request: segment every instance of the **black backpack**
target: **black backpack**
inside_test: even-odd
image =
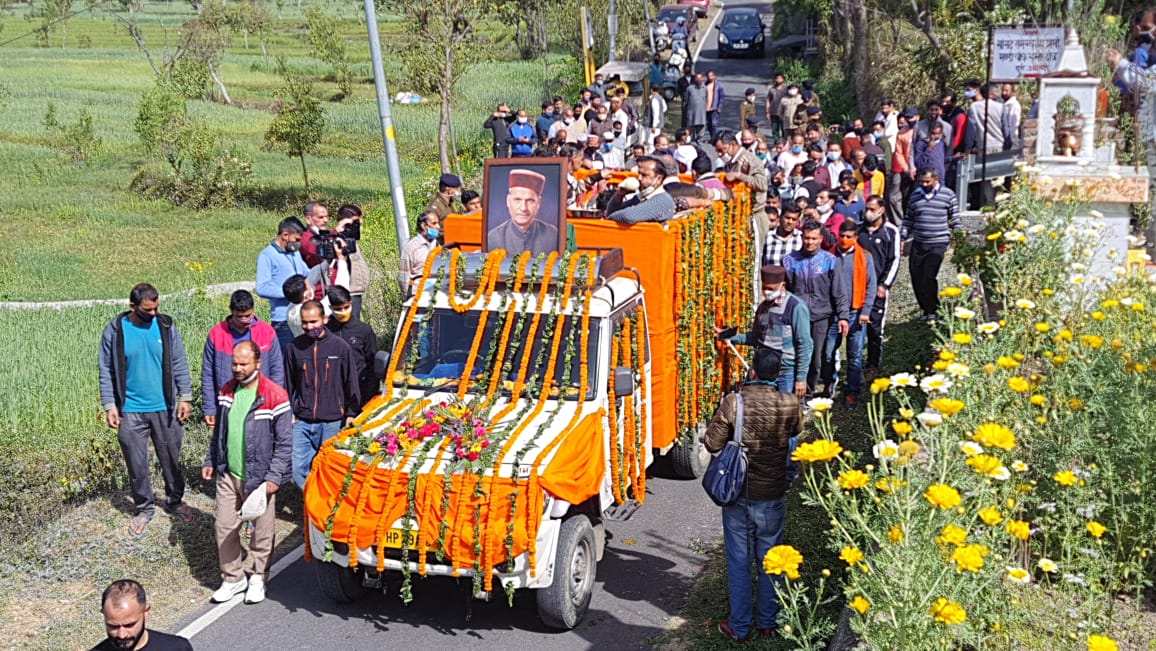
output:
[[[736,415],[732,440],[728,441],[722,450],[712,458],[702,480],[703,487],[708,495],[717,506],[724,507],[734,505],[742,495],[748,463],[745,447],[742,442],[743,434],[743,416],[744,406],[741,392],[736,392]]]

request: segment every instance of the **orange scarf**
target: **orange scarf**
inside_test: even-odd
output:
[[[860,245],[856,244],[853,253],[854,257],[853,276],[852,301],[851,306],[852,310],[858,310],[862,308],[866,302],[867,276],[867,259],[866,254]]]

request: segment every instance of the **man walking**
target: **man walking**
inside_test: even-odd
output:
[[[304,303],[301,309],[301,318],[304,334],[292,340],[287,359],[289,370],[289,385],[295,422],[293,428],[292,467],[293,479],[299,488],[303,488],[313,460],[323,443],[334,436],[357,415],[361,403],[353,351],[345,341],[331,333],[325,325],[324,311],[320,302],[312,300]]]
[[[332,334],[336,335],[348,343],[352,350],[355,362],[361,402],[359,408],[380,392],[380,382],[374,374],[374,361],[377,351],[376,335],[372,327],[353,314],[350,293],[342,286],[332,286],[327,291],[331,313],[328,322],[328,326]]]
[[[863,352],[867,325],[870,320],[870,309],[877,291],[877,273],[871,256],[858,243],[858,227],[854,221],[844,221],[839,230],[836,256],[839,260],[838,273],[842,275],[844,284],[850,297],[849,329],[846,333],[841,333],[838,324],[833,324],[827,332],[826,353],[823,368],[823,380],[828,394],[833,397],[838,378],[837,357],[844,338],[847,340],[847,382],[843,392],[845,407],[854,409],[858,404],[858,397],[862,382]]]
[[[256,291],[257,295],[268,300],[271,308],[270,320],[282,349],[283,357],[293,339],[293,335],[287,322],[287,312],[290,303],[283,293],[283,283],[294,275],[308,276],[309,268],[300,254],[300,244],[305,227],[296,217],[288,217],[279,223],[277,237],[259,255],[257,260]]]
[[[842,337],[849,333],[850,298],[844,284],[842,274],[838,273],[838,262],[834,255],[822,249],[823,237],[823,227],[818,221],[810,220],[802,226],[802,249],[786,256],[785,263],[788,290],[803,299],[809,308],[811,323],[810,333],[815,348],[806,378],[810,393],[815,393],[826,352],[826,335],[833,321]]]
[[[707,72],[707,77],[705,87],[707,90],[707,103],[706,107],[707,117],[707,124],[712,142],[714,141],[719,129],[720,121],[720,112],[725,100],[725,90],[723,84],[717,80],[716,72],[712,70]]]
[[[104,330],[99,351],[99,373],[101,400],[108,426],[118,430],[118,439],[127,466],[135,512],[129,523],[129,534],[136,539],[142,535],[155,515],[154,495],[150,477],[149,440],[153,442],[166,490],[165,510],[185,523],[193,522],[194,513],[183,501],[185,485],[180,460],[183,431],[182,423],[191,415],[192,386],[184,345],[171,317],[158,312],[159,293],[151,284],[140,283],[131,290],[129,298],[130,310],[115,317]]]
[[[901,238],[909,256],[909,269],[914,292],[922,312],[921,321],[930,322],[936,319],[939,307],[938,284],[937,276],[954,231],[962,231],[958,200],[954,192],[942,185],[935,171],[930,169],[919,170],[919,186],[910,196],[901,229]]]
[[[768,233],[763,251],[762,260],[763,265],[782,266],[787,255],[802,248],[801,234],[798,229],[802,213],[794,202],[789,202],[783,205],[778,225],[774,230]]]
[[[240,343],[248,341],[256,345],[260,353],[262,372],[280,387],[286,387],[285,372],[281,350],[276,333],[270,325],[258,319],[254,313],[254,300],[252,294],[246,290],[236,290],[230,298],[230,316],[213,327],[207,336],[203,351],[201,377],[202,409],[206,425],[211,428],[215,426],[217,410],[217,397],[224,386],[233,379],[232,362],[233,352]]]
[[[877,274],[877,289],[870,312],[870,322],[867,328],[867,353],[865,369],[880,369],[883,347],[883,337],[889,297],[889,291],[897,276],[899,265],[901,241],[898,227],[884,219],[885,209],[882,197],[875,195],[867,197],[864,222],[860,227],[858,236],[859,246],[872,255]]]
[[[291,408],[286,391],[261,372],[261,351],[253,341],[245,341],[234,348],[231,362],[232,380],[223,386],[217,399],[220,417],[214,429],[202,470],[202,478],[209,482],[216,474],[216,499],[215,532],[222,583],[211,599],[215,602],[225,602],[244,592],[246,603],[252,604],[264,601],[266,575],[275,540],[276,492],[290,479],[293,448],[293,428]],[[249,554],[253,562],[252,573],[247,577],[243,565],[240,533],[243,523],[239,515],[248,497],[256,491],[265,492],[267,502],[264,510],[254,518]]]
[[[734,392],[725,396],[706,430],[705,447],[713,453],[721,450],[734,437],[740,409],[742,413],[742,430],[740,435],[748,460],[743,496],[734,505],[723,507],[724,544],[726,552],[730,610],[728,619],[717,624],[721,633],[736,642],[743,642],[751,635],[752,622],[761,637],[771,637],[777,627],[777,617],[780,607],[772,578],[758,566],[768,551],[783,540],[789,438],[802,432],[802,410],[798,399],[777,389],[774,382],[779,375],[779,360],[767,350],[755,355],[754,364],[755,378],[740,386],[741,403]],[[753,604],[752,591],[758,592]]]
[[[694,77],[694,83],[688,86],[683,103],[684,120],[685,128],[690,130],[693,142],[702,142],[705,138],[708,121],[708,90],[704,84],[704,79],[702,73],[696,73]]]

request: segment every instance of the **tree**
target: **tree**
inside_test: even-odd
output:
[[[402,51],[402,58],[408,69],[411,84],[421,92],[436,93],[439,98],[439,161],[442,172],[450,172],[456,162],[456,150],[451,154],[453,136],[452,111],[454,88],[461,77],[475,64],[493,57],[494,42],[480,34],[475,28],[489,20],[502,17],[509,7],[499,0],[376,0],[379,9],[400,13],[408,19],[410,31],[417,38],[411,46]]]
[[[313,85],[299,76],[288,73],[282,61],[282,70],[285,75],[285,84],[277,93],[280,104],[277,114],[270,125],[265,137],[268,147],[280,149],[289,157],[298,157],[301,164],[306,194],[312,192],[305,162],[305,154],[312,152],[321,141],[325,126],[325,116],[320,101],[313,97]]]
[[[311,6],[305,12],[308,28],[308,38],[313,56],[332,66],[334,78],[338,85],[342,94],[342,100],[352,94],[352,85],[347,44],[337,19],[328,15],[319,6]]]

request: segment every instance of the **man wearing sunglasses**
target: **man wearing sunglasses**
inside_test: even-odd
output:
[[[847,347],[847,378],[844,390],[844,405],[851,409],[857,407],[862,381],[863,352],[871,308],[877,291],[877,276],[872,256],[858,245],[858,227],[853,221],[846,221],[840,226],[835,254],[839,261],[836,273],[841,275],[850,299],[849,327],[846,333]],[[822,369],[822,380],[829,395],[834,398],[834,388],[839,380],[837,359],[844,335],[834,323],[828,330]]]

